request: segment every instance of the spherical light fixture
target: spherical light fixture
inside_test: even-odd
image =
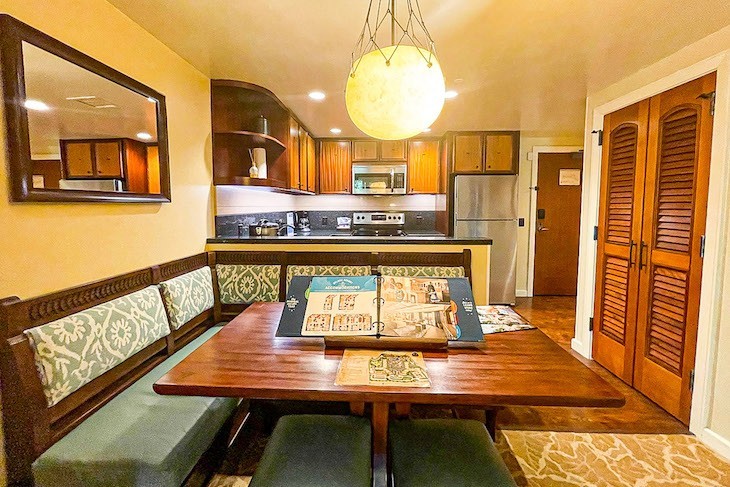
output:
[[[414,46],[402,45],[387,47],[367,53],[356,62],[357,70],[348,79],[346,87],[346,104],[349,115],[356,126],[366,134],[377,139],[392,140],[408,138],[420,133],[437,119],[444,105],[445,81],[439,64],[434,55],[428,63],[429,52]]]
[[[380,7],[374,9],[372,0],[365,23],[354,53],[345,93],[347,111],[354,124],[367,135],[382,140],[400,140],[419,134],[437,119],[444,105],[445,83],[441,68],[435,54],[434,44],[423,21],[418,0],[406,2],[407,14],[397,20],[395,0],[390,0],[389,7],[382,16]],[[390,45],[386,47],[377,39],[381,26],[390,24]],[[409,40],[413,45],[402,43]],[[370,19],[374,11],[375,17]]]

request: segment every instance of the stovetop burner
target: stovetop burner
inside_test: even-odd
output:
[[[375,229],[371,228],[358,228],[352,231],[352,236],[407,236],[407,233],[400,229],[386,228]]]

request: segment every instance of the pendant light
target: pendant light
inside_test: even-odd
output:
[[[350,117],[355,125],[366,134],[377,139],[390,140],[404,139],[421,133],[437,119],[443,107],[445,88],[444,78],[435,53],[435,45],[423,21],[418,0],[406,0],[407,14],[398,19],[395,0],[371,0],[364,26],[352,56],[352,63],[346,87],[346,106]],[[390,24],[390,45],[381,47],[378,35]],[[387,2],[387,8],[382,7]]]

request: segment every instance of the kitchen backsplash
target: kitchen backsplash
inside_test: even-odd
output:
[[[438,209],[440,195],[367,196],[359,195],[295,195],[258,191],[241,187],[225,186],[216,186],[216,216],[254,214],[274,212],[284,212],[293,210],[318,211],[336,208],[349,212],[356,211],[434,211]]]
[[[265,212],[241,214],[237,215],[216,215],[216,234],[217,238],[238,237],[238,224],[243,224],[243,235],[248,235],[248,225],[256,223],[261,219],[265,219],[275,222],[279,220],[286,221],[286,211],[271,211]],[[402,211],[405,215],[405,233],[424,233],[435,232],[435,211],[412,211]],[[327,230],[335,232],[337,224],[337,217],[352,217],[352,211],[313,210],[308,212],[312,231],[319,231]]]

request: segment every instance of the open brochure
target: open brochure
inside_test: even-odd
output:
[[[315,277],[295,277],[292,281],[277,336],[378,336],[476,341],[480,341],[482,337],[477,314],[468,280],[463,278],[348,276],[319,276]]]

